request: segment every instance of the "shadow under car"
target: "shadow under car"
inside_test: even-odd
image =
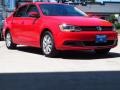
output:
[[[120,57],[120,53],[112,52],[111,52],[107,55],[99,55],[97,54],[93,51],[65,51],[63,52],[59,52],[59,54],[54,58],[59,58],[73,60],[73,59],[80,60],[80,59],[87,60],[104,59],[111,58],[115,58]],[[42,50],[38,48],[29,47],[25,46],[20,46],[22,47],[17,47],[17,50],[24,52],[33,53],[34,54],[43,55]]]

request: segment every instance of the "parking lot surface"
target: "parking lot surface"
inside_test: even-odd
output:
[[[14,73],[19,72],[17,73],[28,72],[68,72],[85,71],[120,71],[120,42],[119,45],[117,47],[111,50],[109,55],[105,56],[99,56],[94,54],[96,53],[92,52],[74,52],[60,53],[60,55],[58,57],[54,58],[50,58],[43,56],[41,50],[37,48],[35,48],[24,46],[19,46],[14,50],[8,50],[5,45],[5,42],[3,41],[1,42],[0,43],[0,73]]]

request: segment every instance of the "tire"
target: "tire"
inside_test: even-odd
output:
[[[43,34],[41,42],[41,46],[43,54],[47,57],[55,57],[57,55],[57,51],[55,47],[54,39],[52,35],[49,31],[47,31]]]
[[[0,41],[2,41],[2,36],[1,38],[2,34],[0,30]]]
[[[99,50],[95,50],[95,53],[101,55],[107,55],[109,53],[110,49],[101,49]]]
[[[3,40],[2,29],[0,31],[0,41],[2,41]]]
[[[9,31],[7,31],[5,38],[6,47],[9,49],[15,49],[16,48],[16,44],[13,43],[12,38],[12,37]]]

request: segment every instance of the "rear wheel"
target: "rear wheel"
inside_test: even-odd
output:
[[[48,57],[55,57],[57,55],[57,51],[55,47],[54,39],[52,35],[49,31],[46,31],[43,35],[41,43],[42,50],[44,55]]]
[[[6,46],[8,49],[12,49],[16,48],[16,44],[13,43],[11,35],[9,31],[6,33],[5,39],[6,45]]]
[[[2,41],[1,32],[0,33],[0,41]]]
[[[103,55],[107,55],[109,53],[110,49],[98,49],[100,50],[95,50],[96,54]]]
[[[2,41],[3,40],[2,29],[0,32],[0,41]]]

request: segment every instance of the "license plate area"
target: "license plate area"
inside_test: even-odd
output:
[[[107,41],[107,36],[105,35],[96,35],[96,43],[106,43]]]

